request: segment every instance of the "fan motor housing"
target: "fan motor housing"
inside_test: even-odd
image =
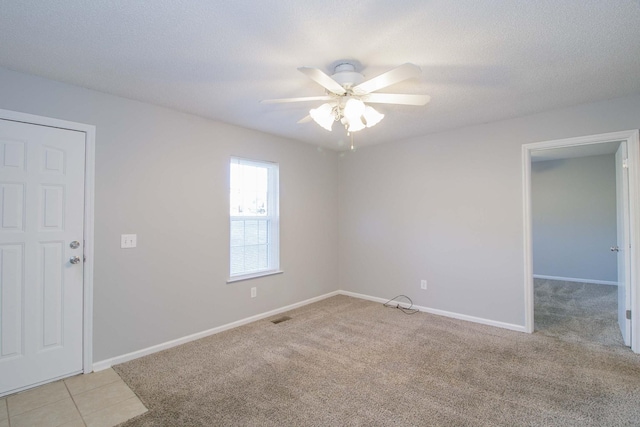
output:
[[[355,71],[355,66],[350,63],[340,63],[334,67],[334,74],[330,77],[333,79],[345,88],[356,86],[364,81],[364,77],[362,74]]]

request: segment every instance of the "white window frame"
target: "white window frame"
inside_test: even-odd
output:
[[[254,160],[232,156],[229,162],[229,208],[229,276],[227,283],[231,283],[239,281],[281,273],[279,258],[279,164],[272,162]],[[268,233],[268,266],[264,269],[236,274],[232,274],[231,269],[231,225],[234,220],[265,220],[269,220]],[[237,216],[231,215],[231,164],[235,162],[244,165],[266,168],[268,173],[267,204],[268,216]]]

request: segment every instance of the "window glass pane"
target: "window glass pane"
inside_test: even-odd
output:
[[[269,267],[268,248],[268,220],[231,220],[231,274],[235,274],[267,269]]]
[[[242,195],[241,191],[232,189],[230,195],[230,212],[231,216],[239,216],[242,212]]]
[[[233,216],[239,215],[242,210],[242,188],[241,184],[242,180],[242,167],[237,160],[232,160],[230,167],[230,214]]]
[[[246,220],[245,223],[245,242],[244,240],[245,245],[254,245],[258,243],[258,220]]]
[[[255,271],[259,270],[259,246],[255,245],[245,246],[245,255],[244,253],[245,261],[245,272]]]
[[[258,237],[258,243],[261,244],[267,244],[268,242],[268,220],[260,220],[259,222]]]
[[[268,245],[260,245],[259,248],[259,268],[264,269],[268,268],[269,263],[268,254]]]
[[[243,220],[231,220],[230,241],[230,245],[233,247],[240,246],[244,246],[244,242],[245,238],[244,233],[245,228]]]
[[[233,216],[263,216],[267,215],[268,203],[268,181],[269,175],[267,167],[261,167],[232,162],[230,176],[230,214]]]
[[[255,193],[255,214],[258,215],[264,216],[268,214],[267,193],[265,192],[259,192]]]
[[[231,247],[230,250],[231,269],[231,275],[239,274],[243,273],[245,269],[244,266],[244,245],[239,247]]]

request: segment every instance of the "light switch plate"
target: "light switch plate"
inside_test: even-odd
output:
[[[137,235],[135,234],[122,234],[121,237],[121,248],[135,248],[137,245]]]

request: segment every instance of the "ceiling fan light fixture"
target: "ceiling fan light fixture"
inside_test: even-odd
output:
[[[363,114],[366,124],[367,127],[372,127],[376,125],[378,123],[384,118],[384,114],[381,113],[376,110],[372,107],[367,105]]]
[[[349,98],[345,104],[343,112],[344,116],[350,124],[354,123],[358,121],[362,121],[362,117],[365,111],[365,104],[361,100],[354,98]]]
[[[363,120],[358,119],[358,120],[351,122],[349,122],[349,124],[347,128],[347,132],[350,132],[348,133],[359,131],[365,128],[367,126],[361,121]]]
[[[330,76],[320,69],[312,67],[299,67],[298,70],[317,83],[325,89],[325,95],[290,98],[262,100],[261,102],[272,104],[296,102],[321,101],[326,102],[317,108],[309,110],[309,115],[297,122],[304,123],[312,120],[325,129],[331,132],[334,121],[340,121],[349,135],[354,132],[374,126],[386,116],[365,103],[408,105],[421,106],[429,102],[430,97],[426,95],[379,93],[375,92],[402,81],[420,76],[421,71],[419,67],[410,63],[403,64],[375,77],[365,81],[362,73],[356,71],[357,65],[356,61],[345,60],[337,63],[334,68],[334,74]]]
[[[326,130],[331,131],[335,118],[333,112],[333,106],[328,103],[324,103],[320,107],[310,110],[309,113],[311,117],[315,122]]]

